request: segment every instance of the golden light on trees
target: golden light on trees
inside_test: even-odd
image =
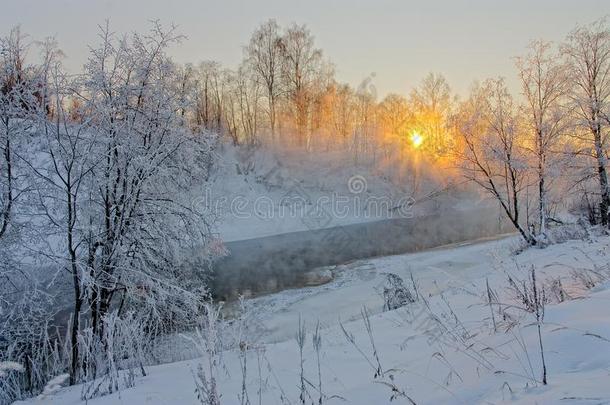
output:
[[[414,131],[411,135],[410,139],[413,146],[413,147],[417,149],[418,148],[423,144],[424,138],[423,136],[416,131]]]

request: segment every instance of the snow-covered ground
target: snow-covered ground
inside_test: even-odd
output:
[[[442,404],[449,403],[597,404],[610,402],[610,285],[607,281],[610,237],[600,236],[587,241],[573,241],[514,254],[518,240],[511,238],[437,249],[425,252],[358,261],[334,268],[335,280],[323,286],[288,291],[248,301],[249,315],[253,327],[244,338],[247,364],[245,389],[251,404],[300,404],[300,360],[295,335],[300,316],[305,325],[304,370],[306,403],[318,403],[318,364],[312,342],[312,333],[318,320],[322,324],[320,368],[324,403],[377,404],[410,402]],[[111,395],[90,400],[89,404],[196,404],[194,373],[204,358],[148,368],[148,376],[137,379],[136,386]],[[509,275],[521,286],[519,279],[526,283],[532,266],[549,302],[546,306],[541,332],[548,375],[548,385],[543,385],[538,333],[534,316],[522,309],[507,281]],[[238,350],[223,352],[217,375],[222,404],[241,404],[243,358]],[[409,285],[411,273],[419,286],[420,300],[394,311],[382,312],[383,301],[379,291],[385,277],[384,272],[399,274]],[[52,397],[28,403],[80,404],[81,387],[64,388]],[[487,303],[486,282],[497,296],[492,306]],[[370,337],[361,313],[364,306],[370,314]],[[558,302],[558,290],[570,295],[564,302]],[[559,279],[564,289],[556,288]]]
[[[266,342],[274,342],[293,338],[297,329],[297,320],[300,316],[307,324],[312,325],[319,321],[324,328],[338,325],[338,320],[349,321],[360,318],[363,304],[373,315],[383,311],[382,289],[386,273],[395,273],[407,281],[412,273],[423,290],[431,294],[454,287],[470,286],[475,281],[484,278],[490,269],[489,265],[500,252],[508,253],[518,241],[514,238],[503,238],[499,240],[469,242],[455,246],[443,247],[413,254],[398,255],[355,261],[332,268],[334,276],[333,282],[321,286],[290,290],[250,300],[251,305],[260,315],[262,330],[261,337]]]

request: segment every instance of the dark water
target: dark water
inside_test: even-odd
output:
[[[497,210],[486,208],[476,210],[462,211],[449,211],[442,214],[410,218],[390,219],[315,230],[296,232],[225,243],[230,254],[216,263],[211,287],[215,298],[222,300],[231,300],[242,294],[263,294],[304,285],[303,274],[319,267],[341,264],[351,260],[419,251],[444,245],[497,235],[511,230],[507,223],[499,223]]]

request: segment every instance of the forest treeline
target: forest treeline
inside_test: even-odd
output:
[[[558,212],[569,210],[586,215],[589,222],[607,225],[610,202],[607,173],[610,83],[610,35],[607,19],[602,19],[588,25],[577,27],[559,44],[540,40],[531,42],[525,54],[514,58],[515,71],[520,87],[519,93],[512,95],[503,77],[492,77],[473,84],[471,92],[460,100],[441,74],[428,74],[410,94],[392,93],[378,100],[372,77],[367,78],[357,87],[342,83],[335,77],[332,63],[325,58],[307,27],[294,24],[282,28],[273,19],[260,25],[243,48],[243,60],[235,71],[215,62],[205,62],[183,67],[183,87],[196,88],[192,121],[231,139],[234,144],[296,148],[308,153],[340,151],[357,163],[366,162],[392,175],[395,181],[410,182],[422,171],[415,168],[424,162],[427,172],[442,171],[447,178],[466,177],[497,200],[501,209],[528,243],[535,244],[544,237],[549,223],[561,223]],[[577,198],[565,198],[573,193]]]

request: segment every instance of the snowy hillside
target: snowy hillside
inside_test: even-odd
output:
[[[513,253],[518,242],[512,238],[350,263],[335,269],[335,281],[323,286],[288,291],[246,302],[247,319],[241,321],[241,347],[214,355],[217,364],[213,367],[223,404],[241,404],[240,396],[247,395],[249,402],[267,404],[300,403],[299,396],[303,391],[307,403],[317,403],[321,392],[325,403],[382,404],[395,399],[397,403],[566,403],[573,404],[604,403],[610,400],[607,366],[610,362],[610,315],[606,309],[610,294],[608,259],[610,237],[602,236],[588,241],[571,241],[544,249],[529,249],[519,254]],[[133,388],[89,401],[93,404],[129,403],[140,404],[198,403],[194,390],[198,364],[203,364],[209,377],[208,361],[204,358],[151,367],[147,376],[138,380]],[[383,313],[383,299],[380,293],[387,271],[401,276],[410,287],[413,277],[418,298],[412,303],[393,311]],[[536,286],[546,294],[539,341],[535,315],[524,309],[525,301],[519,299],[518,291],[530,290],[531,268],[535,268]],[[83,386],[65,388],[42,403],[79,404]],[[299,347],[295,338],[300,330],[305,336],[303,347],[303,377],[301,381]],[[549,384],[543,385],[540,340],[543,345]],[[318,353],[312,343],[318,320],[320,324]]]
[[[236,148],[225,144],[219,152],[215,169],[211,177],[210,189],[195,202],[213,210],[218,216],[218,232],[224,241],[248,239],[298,231],[310,230],[311,226],[304,219],[310,211],[319,208],[329,214],[330,222],[319,225],[324,228],[397,217],[408,217],[447,207],[458,208],[462,207],[471,208],[480,198],[479,194],[453,196],[445,192],[443,183],[439,180],[417,185],[413,183],[414,178],[401,181],[390,178],[387,172],[377,169],[369,163],[355,163],[351,157],[335,152],[321,152],[314,155],[285,151],[280,155],[265,149]],[[444,198],[436,198],[433,205],[426,199],[430,194],[440,192]],[[304,205],[295,210],[289,203],[302,199]]]

